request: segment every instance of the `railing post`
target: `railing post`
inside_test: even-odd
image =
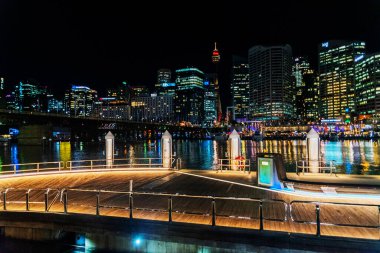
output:
[[[45,197],[45,212],[48,212],[48,196],[49,190],[48,188],[44,195]]]
[[[29,195],[30,189],[28,189],[28,191],[26,193],[26,211],[27,211],[31,210],[29,208]]]
[[[70,172],[72,169],[72,161],[69,161],[70,168]]]
[[[212,226],[215,226],[216,224],[216,207],[215,198],[213,198],[212,201]]]
[[[149,162],[149,169],[151,166],[151,158],[148,158]]]
[[[39,172],[39,168],[40,166],[39,165],[41,164],[37,163],[37,174]]]
[[[330,175],[332,175],[332,171],[333,165],[332,161],[330,161]]]
[[[316,205],[316,236],[318,236],[319,238],[320,234],[320,206],[318,202]]]
[[[132,221],[133,217],[133,197],[132,193],[130,193],[129,198],[129,217]]]
[[[66,214],[68,213],[67,204],[68,199],[67,196],[67,190],[65,190],[63,194],[63,198],[64,212]]]
[[[304,176],[305,170],[305,162],[303,159],[302,164],[302,172]]]
[[[262,231],[263,231],[264,228],[263,223],[263,202],[264,201],[260,200],[259,207],[259,230]]]
[[[129,215],[130,219],[133,219],[133,192],[132,194],[133,190],[133,180],[130,180],[130,184],[129,193],[130,191],[129,198]]]
[[[4,211],[7,210],[6,201],[7,197],[6,199],[7,190],[7,188],[3,193],[3,209]]]
[[[16,174],[16,165],[14,163],[13,167],[14,169],[14,174]]]
[[[168,203],[168,216],[169,222],[172,222],[172,196],[169,196]]]
[[[100,204],[100,191],[98,191],[96,197],[96,215],[99,216],[100,214],[99,206]]]
[[[91,160],[90,163],[90,168],[92,171],[93,167],[93,160]]]

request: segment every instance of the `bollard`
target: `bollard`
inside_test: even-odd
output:
[[[64,212],[66,215],[68,211],[67,206],[67,199],[68,201],[67,196],[67,191],[65,190],[63,194],[64,194],[63,198]]]
[[[168,208],[169,222],[172,222],[172,196],[169,196],[168,203]]]
[[[215,198],[213,198],[212,203],[212,226],[215,226],[216,224],[216,207]]]
[[[7,210],[6,204],[6,200],[7,188],[3,193],[3,209],[4,211]]]
[[[49,189],[45,192],[44,196],[45,194],[45,212],[48,212],[48,195]]]
[[[99,206],[100,204],[100,193],[99,190],[96,196],[96,215],[99,216],[100,214]]]
[[[259,209],[259,217],[260,221],[259,230],[262,231],[263,231],[263,202],[264,201],[260,200]]]
[[[29,191],[30,191],[29,189],[26,193],[26,211],[27,211],[31,210],[29,208]]]
[[[316,236],[320,237],[320,206],[318,202],[316,205]]]

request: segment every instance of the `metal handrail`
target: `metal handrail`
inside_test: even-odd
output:
[[[87,169],[119,169],[122,167],[130,168],[134,166],[140,168],[144,167],[151,168],[163,168],[161,160],[163,158],[126,158],[118,158],[112,160],[115,162],[111,166],[107,165],[107,159],[81,160],[74,160],[65,162],[63,161],[50,162],[30,163],[11,164],[1,165],[0,166],[2,169],[0,172],[0,176],[3,175],[35,173],[51,172],[56,171],[65,171],[75,169],[75,170],[82,169],[86,170]],[[178,167],[175,163],[181,162],[180,158],[171,158],[171,168]],[[53,164],[55,167],[45,167]],[[118,163],[121,161],[127,161],[124,163]],[[7,170],[7,168],[11,168],[11,170]],[[140,161],[147,161],[145,162],[138,162]],[[24,167],[31,167],[29,168],[22,168]],[[135,161],[132,163],[130,162]]]
[[[2,171],[0,171],[0,175],[3,174],[14,174],[32,172],[39,172],[52,170],[56,170],[60,171],[64,166],[64,162],[60,161],[55,161],[57,162],[47,162],[31,163],[11,164],[1,165]],[[45,168],[44,166],[48,165],[52,165],[51,164],[57,165],[58,167]],[[33,168],[25,169],[18,169],[23,166],[33,166]],[[11,168],[12,170],[7,171],[6,168]]]
[[[223,168],[225,168],[225,170],[230,169],[233,167],[238,167],[238,170],[241,171],[243,167],[245,173],[247,167],[248,169],[248,173],[250,173],[251,164],[250,159],[242,159],[244,160],[238,159],[218,159],[217,170],[218,171],[223,171]],[[226,162],[228,163],[223,163]]]
[[[334,161],[330,161],[328,165],[330,166],[324,166],[322,165],[326,165],[326,162],[322,161],[314,161],[319,163],[317,167],[313,166],[309,166],[307,164],[311,161],[307,160],[302,160],[300,161],[296,161],[296,173],[298,176],[300,171],[302,168],[302,173],[304,176],[306,169],[308,172],[310,168],[317,168],[319,172],[320,173],[324,172],[327,170],[329,170],[331,176],[334,172],[335,175],[337,173],[337,169],[336,165]],[[320,166],[321,164],[322,166]],[[302,164],[299,164],[300,163]]]
[[[335,226],[344,227],[368,228],[371,228],[380,229],[380,205],[368,204],[348,203],[330,202],[308,201],[304,201],[294,200],[296,201],[291,201],[289,204],[289,212],[291,221],[294,222],[304,224],[309,224],[316,225],[316,234],[317,236],[321,236],[321,225]],[[328,205],[351,206],[355,206],[372,207],[376,207],[378,211],[378,224],[375,226],[362,225],[350,224],[330,223],[326,222],[321,222],[320,219],[320,211],[321,205]],[[316,215],[315,217],[315,221],[303,221],[305,220],[300,221],[295,219],[294,218],[292,214],[292,208],[294,203],[309,204],[314,204],[315,206],[315,211]]]

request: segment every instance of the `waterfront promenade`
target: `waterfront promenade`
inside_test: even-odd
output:
[[[27,175],[16,177],[0,178],[1,198],[1,210],[45,213],[50,212],[72,215],[88,214],[102,216],[108,216],[179,223],[186,223],[251,230],[279,231],[297,234],[306,234],[320,236],[335,236],[379,240],[379,220],[380,190],[376,187],[357,189],[344,186],[344,191],[333,194],[323,193],[319,185],[300,183],[294,183],[295,191],[266,190],[255,186],[256,178],[254,173],[205,171],[152,169],[137,172],[129,168],[124,171],[72,172],[64,172],[42,175]],[[6,192],[6,202],[4,206],[4,192]],[[133,180],[132,192],[129,181]],[[26,192],[28,192],[28,205],[26,201]]]

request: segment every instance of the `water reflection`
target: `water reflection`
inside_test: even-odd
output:
[[[105,159],[104,143],[64,142],[59,142],[43,146],[20,146],[16,144],[5,146],[0,146],[0,163],[4,164],[17,163],[24,163],[44,161],[62,161],[92,159]],[[371,141],[347,141],[335,142],[321,141],[321,159],[326,162],[334,161],[342,172],[350,174],[380,174],[380,147],[377,142]],[[181,157],[183,168],[202,169],[210,169],[215,168],[219,158],[225,158],[228,147],[226,141],[203,140],[173,140],[173,151],[176,152],[177,157]],[[254,164],[257,153],[279,153],[283,155],[287,170],[294,170],[294,162],[305,158],[307,153],[306,148],[306,141],[302,140],[267,140],[259,142],[251,141],[242,141],[242,151],[244,156]],[[115,145],[116,153],[116,158],[157,158],[161,156],[161,145],[160,141],[120,143]]]

